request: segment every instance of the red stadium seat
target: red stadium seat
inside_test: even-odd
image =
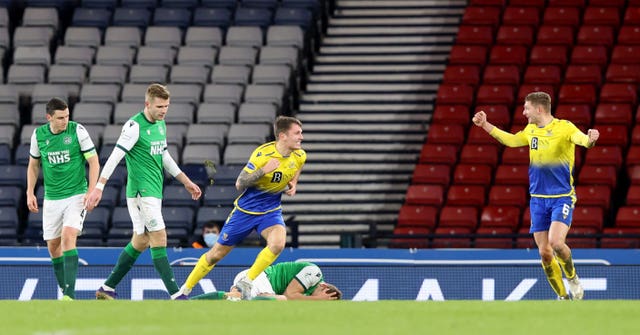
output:
[[[509,228],[511,232],[516,232],[520,225],[521,208],[513,206],[505,206],[489,205],[484,208],[481,214],[480,227],[504,227]]]
[[[552,102],[555,98],[556,94],[556,90],[552,85],[532,84],[522,84],[519,89],[517,100],[519,104],[524,105],[524,100],[526,96],[530,93],[535,92],[544,92],[548,94],[552,97]],[[515,114],[522,116],[521,111]]]
[[[494,45],[491,50],[489,58],[489,63],[497,65],[516,65],[521,70],[527,62],[528,53],[528,49],[524,46],[498,45]]]
[[[495,145],[484,144],[484,145],[471,144],[467,144],[462,147],[460,155],[460,163],[469,164],[485,164],[489,166],[493,169],[497,166],[498,162],[499,152],[498,147]]]
[[[419,249],[428,248],[429,244],[428,238],[426,236],[420,237],[412,237],[408,235],[426,235],[431,232],[428,228],[420,227],[396,227],[393,232],[394,235],[407,235],[407,237],[395,237],[391,239],[389,246],[391,248],[417,248]]]
[[[572,104],[562,104],[557,106],[554,115],[556,118],[568,120],[578,126],[582,126],[586,128],[590,127],[592,123],[592,118],[591,107],[587,104],[580,104],[576,105]]]
[[[548,5],[548,6],[563,7],[576,7],[582,9],[586,6],[586,0],[549,0]]]
[[[488,65],[484,71],[483,80],[483,84],[500,85],[509,85],[516,86],[520,84],[520,72],[518,67],[514,65]]]
[[[451,49],[449,57],[449,65],[473,65],[484,66],[486,62],[487,58],[487,49],[485,46],[467,45],[453,45]]]
[[[621,24],[619,8],[609,7],[597,7],[591,3],[584,11],[583,20],[582,24],[592,26],[608,26],[615,30],[617,30]]]
[[[578,8],[574,7],[547,7],[544,13],[543,22],[544,25],[554,26],[565,26],[578,27],[580,24],[580,12]]]
[[[500,16],[501,12],[500,8],[496,7],[488,6],[467,6],[464,12],[462,19],[462,24],[467,26],[474,25],[488,25],[494,28],[500,24]]]
[[[617,7],[618,9],[623,8],[626,4],[626,0],[590,0],[589,3],[590,6],[605,7]],[[635,0],[630,0],[628,1],[632,2]]]
[[[489,47],[494,44],[493,38],[494,32],[492,26],[470,25],[460,25],[459,28],[456,40],[456,43],[462,45],[479,45]]]
[[[447,193],[447,206],[472,206],[478,208],[484,207],[485,201],[485,187],[480,185],[451,185]]]
[[[492,172],[491,166],[482,164],[458,164],[455,168],[453,178],[453,183],[463,185],[480,185],[487,186],[491,184]]]
[[[602,45],[578,45],[573,48],[571,55],[571,63],[575,65],[597,65],[600,69],[604,69],[608,62],[608,51],[606,47]]]
[[[511,26],[524,25],[529,26],[536,30],[540,23],[540,8],[534,7],[517,7],[516,5],[510,4],[510,6],[506,7],[502,17],[502,24]]]
[[[618,32],[618,36],[617,45],[640,45],[640,26],[622,26]]]
[[[454,145],[458,147],[464,142],[464,136],[465,132],[464,127],[454,124],[449,125],[441,124],[430,124],[427,137],[427,143],[436,144],[450,144]]]
[[[603,208],[603,210],[608,211],[610,207],[611,200],[611,196],[612,192],[610,187],[606,185],[592,185],[586,184],[584,185],[579,185],[575,186],[576,193],[577,197],[577,201],[578,205],[583,206],[587,206],[591,207],[595,206]]]
[[[545,4],[546,4],[546,0],[510,0],[509,3],[510,6],[532,7],[540,8],[544,8]]]
[[[469,6],[495,6],[501,8],[505,6],[506,4],[506,0],[470,0]]]
[[[503,105],[512,106],[514,102],[514,96],[515,94],[514,87],[506,85],[481,85],[478,90],[476,94],[476,105],[485,104],[489,105],[494,104],[499,104]]]
[[[471,248],[471,239],[469,235],[472,233],[472,230],[468,228],[462,228],[456,227],[450,228],[445,227],[441,228],[436,228],[434,233],[440,237],[434,237],[431,244],[431,248]]]
[[[622,166],[623,162],[623,157],[621,148],[618,146],[608,146],[605,145],[601,146],[596,146],[587,150],[585,159],[584,163],[590,165],[614,165],[618,169]]]
[[[537,34],[537,47],[558,46],[570,46],[574,44],[575,35],[574,28],[570,26],[554,25],[548,25],[544,24],[546,25],[541,26]]]
[[[615,227],[623,227],[636,228],[640,228],[640,206],[621,206],[618,210],[616,217]]]
[[[519,104],[521,105],[516,105],[512,117],[512,127],[516,126],[520,126],[523,128],[528,124],[528,120],[523,114],[524,109],[523,104]],[[518,101],[524,101],[524,97],[526,96],[525,91],[522,87],[522,86],[529,85],[527,84],[523,85],[522,84],[521,88],[519,92],[519,96],[522,95],[522,99]]]
[[[489,204],[497,206],[515,206],[519,208],[524,208],[527,204],[527,189],[525,186],[511,185],[493,185],[490,190],[489,195]]]
[[[449,186],[451,179],[451,166],[443,164],[417,164],[414,170],[412,178],[412,184],[438,184],[442,185],[445,189]]]
[[[612,52],[611,59],[611,63],[618,64],[640,64],[640,58],[637,56],[640,51],[640,46],[626,45],[616,45]]]
[[[558,103],[567,104],[586,104],[593,108],[596,103],[596,89],[593,85],[585,84],[565,84],[560,87],[558,98]]]
[[[440,211],[438,228],[442,228],[444,227],[448,228],[457,227],[464,228],[468,228],[472,231],[474,231],[478,224],[478,209],[474,207],[460,206],[445,206]]]
[[[614,43],[615,40],[614,35],[614,28],[610,26],[599,25],[595,26],[589,25],[585,25],[583,24],[578,31],[577,38],[577,44],[587,46],[604,46],[608,51]]]
[[[435,207],[427,206],[403,205],[400,209],[398,216],[398,222],[397,227],[423,227],[429,229],[430,232],[435,228],[437,220],[438,209]]]
[[[626,197],[625,204],[628,206],[640,206],[640,185],[631,185],[628,190]]]
[[[592,228],[573,227],[569,231],[566,241],[569,246],[574,249],[587,248],[597,248],[597,239],[595,236],[598,232],[596,229]]]
[[[443,164],[452,165],[456,163],[458,158],[458,147],[453,145],[433,144],[428,143],[424,144],[421,152],[419,162],[422,163],[428,163]]]
[[[524,82],[531,84],[545,84],[552,85],[557,88],[562,81],[562,70],[560,66],[554,65],[532,65],[527,68],[524,77]]]
[[[440,124],[455,124],[463,126],[466,129],[470,123],[472,117],[469,111],[469,107],[464,105],[436,105],[433,113],[432,122]]]
[[[607,124],[603,125],[595,124],[594,127],[599,130],[600,136],[598,140],[598,145],[617,145],[623,147],[623,149],[627,147],[629,139],[628,130],[627,126],[621,125],[611,125]]]
[[[565,45],[536,45],[531,49],[530,58],[530,65],[558,65],[564,69],[568,62],[568,47]]]
[[[616,83],[627,83],[636,85],[640,84],[640,64],[619,64],[611,63],[607,69],[606,76],[607,82]]]
[[[521,219],[522,224],[521,229],[523,228],[527,228],[527,232],[528,232],[531,222],[530,209],[528,205],[523,211],[522,217],[522,221]]]
[[[529,165],[529,149],[526,145],[522,147],[506,147],[502,154],[501,163],[505,165]]]
[[[475,65],[450,65],[445,69],[442,82],[448,84],[465,84],[470,86],[475,87],[480,83],[480,67]]]
[[[618,227],[610,227],[608,228],[604,228],[602,233],[606,236],[601,237],[600,244],[600,248],[632,248],[636,249],[640,247],[640,238],[636,237],[630,237],[627,235],[640,235],[640,228]]]
[[[437,104],[459,104],[469,106],[473,103],[474,96],[474,92],[473,87],[469,85],[451,84],[441,84],[438,89],[437,97],[436,100]]]
[[[578,206],[573,210],[572,223],[571,228],[588,228],[595,229],[598,233],[602,231],[604,223],[604,211],[602,207],[592,206]]]
[[[525,227],[524,225],[519,229],[518,234],[522,236],[523,237],[517,237],[515,241],[516,243],[516,248],[521,249],[537,249],[537,247],[534,239],[532,234],[529,233],[529,225],[528,223]]]
[[[640,26],[640,7],[633,7],[631,6],[626,9],[624,16],[623,23],[626,26]]]
[[[500,185],[529,185],[528,171],[529,165],[503,165],[498,165],[495,175],[495,184]]]
[[[615,189],[617,182],[617,174],[616,169],[614,165],[584,165],[581,169],[577,181],[579,185],[604,185]]]
[[[496,126],[502,129],[507,128],[511,122],[511,118],[508,106],[504,105],[476,105],[475,109],[474,114],[481,111],[485,112],[489,121]]]
[[[479,145],[484,144],[495,145],[499,143],[485,131],[481,127],[473,126],[469,128],[467,135],[467,144],[477,144]]]
[[[597,65],[569,65],[567,68],[564,79],[564,83],[569,84],[590,84],[596,87],[600,87],[602,83],[602,77],[601,68]]]
[[[640,165],[640,145],[631,145],[628,150],[627,153],[625,161],[625,165],[630,166],[636,165]]]
[[[438,208],[442,206],[444,199],[444,189],[442,185],[409,185],[407,189],[405,200],[405,204],[410,205],[422,205],[438,207]]]
[[[496,37],[496,44],[509,45],[520,45],[524,46],[529,47],[533,44],[534,40],[534,30],[532,27],[523,25],[503,25],[499,27]]]
[[[475,234],[482,235],[491,235],[486,237],[481,236],[475,238],[474,243],[474,248],[486,248],[505,249],[509,249],[513,248],[513,238],[503,236],[506,235],[513,234],[513,231],[510,231],[510,229],[505,227],[479,227]]]
[[[636,121],[636,124],[633,129],[631,135],[631,140],[632,144],[636,145],[640,144],[640,122]]]
[[[595,115],[595,124],[619,124],[628,125],[632,124],[632,108],[631,104],[604,103],[600,103],[596,108]]]
[[[627,171],[631,184],[637,185],[640,184],[640,165],[636,165],[632,166],[628,166]]]
[[[631,84],[611,83],[605,83],[602,87],[600,93],[600,102],[617,103],[624,103],[633,105],[637,105],[637,96],[636,89],[635,85]]]

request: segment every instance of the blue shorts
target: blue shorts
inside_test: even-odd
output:
[[[255,228],[259,235],[267,228],[276,225],[280,225],[285,226],[281,209],[264,214],[256,215],[244,213],[236,208],[234,208],[223,226],[217,241],[220,244],[228,246],[233,246],[241,243]]]
[[[555,221],[561,222],[569,226],[571,225],[575,201],[575,197],[569,196],[557,198],[549,198],[531,197],[530,202],[531,225],[530,229],[530,233],[532,233],[549,230],[552,222]]]

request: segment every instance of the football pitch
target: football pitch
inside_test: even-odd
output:
[[[640,301],[527,301],[509,302],[455,301],[437,302],[431,301],[323,302],[229,301],[71,301],[35,300],[31,301],[0,301],[0,333],[10,335],[85,335],[102,334],[106,335],[127,334],[141,335],[182,334],[320,334],[324,335],[341,334],[438,334],[559,334],[608,334],[637,334],[640,329],[639,315]]]

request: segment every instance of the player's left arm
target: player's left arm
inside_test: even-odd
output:
[[[578,130],[573,133],[570,139],[574,144],[580,145],[587,148],[592,148],[596,143],[599,138],[599,131],[596,129],[589,129],[586,134],[585,134]]]

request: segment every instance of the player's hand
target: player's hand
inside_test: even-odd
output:
[[[37,213],[39,212],[39,210],[36,196],[33,194],[28,194],[27,197],[27,205],[30,212]]]
[[[99,189],[94,187],[92,191],[87,194],[89,195],[85,195],[85,200],[84,204],[87,211],[91,211],[96,207],[97,207],[101,199],[103,191]]]
[[[265,174],[269,173],[273,171],[279,167],[280,163],[280,161],[279,160],[275,158],[271,158],[262,168]]]
[[[483,127],[487,121],[487,117],[485,112],[484,111],[480,111],[473,116],[472,120],[475,125],[481,127]]]
[[[186,189],[191,195],[193,200],[197,200],[201,197],[202,193],[202,192],[198,185],[190,181],[188,183],[184,185]]]
[[[589,140],[588,142],[589,146],[593,146],[598,139],[599,137],[599,131],[596,129],[589,129],[587,133]]]
[[[290,181],[288,184],[288,191],[287,189],[284,193],[288,196],[294,196],[296,193],[296,183],[294,183]]]

